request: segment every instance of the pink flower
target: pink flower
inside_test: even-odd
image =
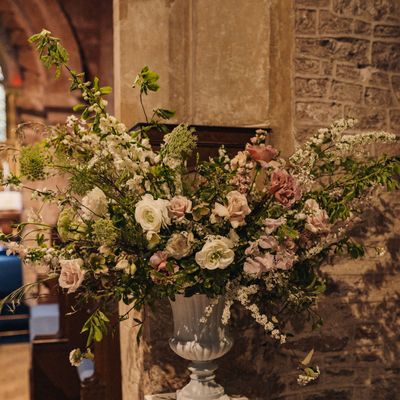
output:
[[[227,194],[228,203],[228,207],[227,207],[229,215],[229,219],[233,228],[236,228],[245,224],[245,218],[251,211],[248,205],[246,196],[241,193],[237,191],[232,191]]]
[[[330,228],[329,225],[329,219],[328,215],[326,211],[321,209],[318,212],[313,215],[309,215],[306,220],[305,229],[306,229],[313,233],[321,233],[328,232]]]
[[[282,225],[286,222],[285,218],[281,217],[279,219],[275,219],[267,218],[264,220],[264,227],[265,225],[264,231],[268,234],[270,234],[274,232],[278,227]]]
[[[192,207],[192,203],[190,200],[183,196],[174,196],[170,201],[168,207],[168,209],[170,217],[173,217],[178,220],[182,220],[184,218],[185,214],[186,213],[190,212]]]
[[[157,252],[153,254],[150,258],[149,262],[152,268],[156,269],[157,271],[161,271],[166,269],[167,261],[169,255],[167,252],[163,251],[157,251]]]
[[[275,170],[271,175],[271,184],[270,182],[269,192],[274,195],[276,200],[285,207],[287,208],[297,201],[301,198],[301,190],[295,178],[290,175],[287,171],[283,170]]]
[[[277,269],[286,270],[290,269],[293,265],[295,260],[296,260],[296,256],[294,254],[284,250],[284,251],[281,252],[275,255],[275,266]]]
[[[272,236],[261,236],[258,242],[258,245],[263,249],[276,249],[278,246],[278,241]]]
[[[303,210],[307,215],[306,220],[305,229],[313,233],[321,233],[328,232],[330,228],[329,223],[329,218],[327,212],[323,209],[320,208],[318,203],[313,199],[308,199],[304,205]]]
[[[59,278],[59,287],[68,289],[68,293],[74,293],[81,285],[84,279],[85,274],[85,270],[82,269],[83,263],[83,259],[72,259],[68,260],[60,260],[61,270]]]
[[[257,256],[253,258],[247,258],[244,264],[244,271],[249,274],[259,275],[266,272],[270,271],[274,269],[274,257],[271,253],[266,253],[262,256]]]
[[[249,145],[247,146],[247,150],[253,159],[258,162],[263,166],[265,167],[267,163],[271,161],[273,158],[277,156],[278,152],[278,150],[269,145],[262,144],[257,146],[255,145]]]
[[[232,191],[227,194],[228,205],[226,206],[219,203],[215,203],[215,206],[212,212],[211,218],[211,222],[214,223],[218,221],[218,218],[224,218],[229,219],[232,227],[235,228],[245,225],[245,218],[251,211],[248,205],[246,196],[238,191]]]

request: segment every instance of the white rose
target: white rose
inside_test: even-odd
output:
[[[233,245],[232,241],[227,238],[223,237],[214,237],[216,238],[209,239],[204,245],[201,251],[197,252],[195,256],[196,263],[202,268],[210,269],[211,270],[219,268],[224,269],[232,263],[234,259],[234,252],[232,249]]]
[[[151,194],[145,194],[142,198],[136,205],[135,214],[135,220],[140,224],[144,231],[149,231],[157,233],[160,231],[161,227],[170,224],[170,219],[168,215],[168,211],[167,207],[169,203],[167,200],[157,199],[156,201]]]
[[[178,260],[189,255],[191,251],[194,238],[192,233],[184,232],[174,233],[168,241],[165,248],[166,251],[169,255]]]
[[[59,286],[62,288],[68,289],[68,293],[72,293],[76,291],[80,286],[84,279],[85,272],[82,268],[83,264],[84,264],[82,259],[72,259],[70,260],[60,260],[61,271],[59,278]]]
[[[93,219],[104,216],[108,212],[107,200],[106,196],[102,190],[96,187],[90,191],[82,200],[82,204],[83,216],[89,219]]]

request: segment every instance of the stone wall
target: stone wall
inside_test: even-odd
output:
[[[393,400],[399,398],[400,386],[399,381],[400,371],[398,361],[400,354],[399,338],[400,326],[399,311],[400,299],[398,290],[400,281],[399,260],[400,235],[397,213],[400,208],[399,193],[381,196],[363,217],[368,221],[354,231],[355,238],[366,243],[368,247],[367,256],[360,260],[354,261],[344,258],[337,258],[323,268],[328,280],[327,295],[318,308],[326,323],[320,332],[302,333],[289,347],[305,351],[314,346],[317,352],[316,361],[322,368],[322,374],[318,384],[296,391],[296,394],[284,396],[285,399],[327,400],[332,399],[348,400],[371,399]],[[296,0],[294,75],[294,95],[296,140],[301,143],[319,127],[328,125],[333,119],[349,116],[356,117],[360,121],[358,127],[364,129],[382,129],[399,132],[400,100],[399,96],[400,64],[400,2],[396,0]],[[381,146],[370,151],[375,154],[390,153],[399,153],[400,149]],[[377,257],[374,247],[384,246],[386,255]]]
[[[201,2],[176,0],[119,0],[114,2],[117,112],[128,125],[141,115],[129,85],[133,76],[142,65],[148,64],[161,74],[162,93],[146,101],[149,107],[163,105],[178,109],[178,120],[195,123],[248,125],[267,124],[273,128],[273,143],[287,154],[293,149],[294,139],[301,143],[319,127],[328,125],[335,118],[350,115],[360,118],[362,128],[395,129],[399,126],[399,37],[400,3],[396,0],[290,0]],[[254,400],[356,400],[363,399],[394,400],[399,398],[399,288],[400,275],[398,271],[400,228],[396,222],[400,209],[398,194],[380,195],[366,216],[367,222],[354,230],[355,237],[366,242],[369,247],[367,257],[358,261],[338,257],[323,267],[328,284],[327,296],[319,303],[319,312],[326,322],[319,331],[308,330],[301,318],[291,328],[297,335],[279,349],[239,310],[235,310],[232,328],[236,343],[232,351],[219,361],[218,379],[232,393],[240,393]],[[169,392],[181,387],[187,377],[186,364],[169,350],[167,340],[172,331],[171,313],[167,304],[160,304],[156,314],[146,313],[145,331],[141,347],[136,347],[135,330],[129,322],[123,323],[121,335],[124,399],[142,399],[144,393]],[[315,362],[321,367],[322,375],[317,383],[301,389],[297,384],[296,357],[303,357],[312,347],[316,350]],[[387,252],[379,258],[373,248],[384,243]],[[395,151],[399,149],[378,148],[372,152]],[[244,45],[252,49],[251,56]]]
[[[295,78],[295,116],[297,132],[297,139],[301,142],[317,127],[324,126],[333,119],[345,116],[356,116],[360,121],[359,127],[369,129],[400,129],[400,2],[396,0],[375,1],[371,0],[296,0],[296,20],[295,24],[296,38],[294,66]]]

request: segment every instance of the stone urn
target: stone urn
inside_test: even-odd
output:
[[[171,348],[176,354],[185,359],[192,361],[188,368],[191,372],[190,381],[183,389],[177,391],[177,400],[226,400],[230,398],[225,393],[223,387],[214,381],[217,365],[213,362],[227,353],[233,345],[233,341],[226,328],[222,323],[222,316],[225,302],[223,297],[219,298],[217,303],[213,306],[212,311],[205,321],[200,321],[205,315],[207,306],[211,305],[211,300],[205,295],[197,294],[190,297],[179,295],[175,296],[175,301],[170,301],[172,308],[174,324],[174,333],[169,342]]]

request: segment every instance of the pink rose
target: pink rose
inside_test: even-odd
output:
[[[244,271],[249,274],[253,274],[258,275],[270,271],[274,269],[274,257],[271,253],[266,253],[261,256],[257,256],[253,258],[247,258],[244,264]]]
[[[215,206],[212,212],[210,219],[212,223],[218,222],[219,218],[224,218],[229,219],[232,227],[235,228],[245,225],[245,218],[251,211],[248,205],[246,196],[238,191],[232,191],[227,194],[228,203],[227,207],[219,203],[215,203]]]
[[[68,289],[68,293],[74,293],[81,285],[84,279],[85,274],[85,270],[82,269],[83,264],[84,264],[82,259],[72,259],[70,260],[60,260],[61,271],[59,278],[59,286],[62,288]]]
[[[255,145],[249,145],[247,146],[247,150],[251,156],[254,160],[259,162],[263,167],[275,157],[277,156],[278,152],[278,150],[269,145],[262,144],[257,146]]]
[[[160,272],[161,271],[166,269],[167,261],[169,255],[167,252],[163,251],[157,251],[157,252],[153,254],[150,258],[149,262],[152,268],[153,268]]]
[[[168,207],[168,209],[170,217],[173,217],[178,220],[182,220],[184,217],[185,213],[186,213],[190,212],[192,207],[192,203],[190,200],[183,196],[174,196],[170,201]]]
[[[287,171],[283,170],[275,170],[271,175],[271,181],[269,189],[269,192],[274,195],[276,200],[285,207],[287,208],[297,201],[301,198],[301,190],[295,178],[290,175]]]
[[[246,196],[241,193],[237,191],[232,191],[227,194],[228,204],[227,208],[229,215],[229,219],[233,228],[236,228],[245,224],[245,218],[251,211],[248,205]]]

